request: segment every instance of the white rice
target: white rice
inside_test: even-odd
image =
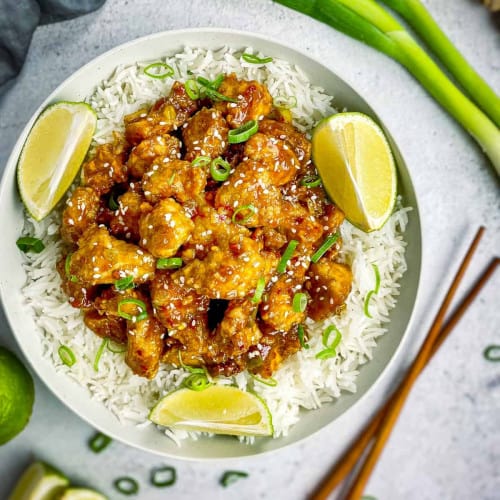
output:
[[[406,270],[404,233],[409,208],[402,208],[399,199],[398,208],[381,230],[366,234],[344,221],[341,230],[343,242],[341,258],[352,266],[353,284],[344,313],[319,324],[307,321],[310,349],[301,351],[284,362],[274,376],[278,383],[274,388],[256,382],[245,373],[216,381],[221,384],[237,384],[241,389],[251,388],[265,399],[272,414],[276,437],[285,436],[298,420],[300,408],[312,409],[341,396],[342,391],[355,392],[359,366],[372,359],[377,338],[385,333],[389,312],[395,305],[399,290],[398,281]],[[71,307],[61,289],[60,277],[55,269],[63,247],[58,232],[62,207],[38,224],[28,217],[25,232],[43,240],[47,248],[39,254],[27,253],[25,265],[26,283],[22,293],[32,310],[38,326],[44,354],[54,365],[57,371],[87,388],[91,397],[103,403],[123,424],[131,422],[139,426],[148,425],[147,414],[158,398],[178,387],[187,374],[184,370],[163,366],[153,381],[134,375],[123,360],[123,355],[104,350],[100,360],[98,372],[94,370],[93,363],[102,340],[84,326],[80,310]],[[267,85],[273,97],[297,96],[297,106],[292,110],[295,127],[308,132],[320,118],[335,113],[330,97],[320,88],[312,85],[300,68],[278,58],[263,66],[244,62],[234,50],[224,47],[216,52],[186,47],[183,52],[166,58],[165,62],[176,70],[173,79],[152,79],[142,72],[147,63],[117,68],[113,75],[98,87],[88,101],[97,112],[98,120],[94,146],[112,140],[112,131],[123,130],[123,117],[167,94],[174,80],[185,80],[191,78],[189,71],[213,80],[218,74],[233,72],[244,79],[254,79]],[[336,357],[320,361],[314,357],[323,348],[321,335],[326,324],[334,324],[342,334]],[[379,292],[370,299],[371,319],[363,313],[366,294],[375,287],[374,263],[378,267],[381,279]],[[68,346],[76,355],[77,361],[71,368],[63,364],[57,352],[61,344]],[[178,442],[183,437],[196,434],[167,430],[166,434]],[[244,52],[255,53],[250,46]]]

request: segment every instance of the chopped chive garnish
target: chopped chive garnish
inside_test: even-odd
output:
[[[256,64],[265,64],[273,61],[273,57],[267,57],[261,58],[255,55],[247,53],[243,53],[241,57],[245,61],[249,63]]]
[[[312,188],[317,187],[321,185],[321,179],[316,175],[308,175],[301,180],[301,185],[306,186],[304,187]]]
[[[72,253],[70,253],[66,256],[65,261],[65,272],[66,278],[70,281],[74,283],[78,282],[78,278],[70,273],[70,269]]]
[[[484,350],[483,355],[486,360],[493,362],[500,362],[500,345],[490,345]]]
[[[125,277],[115,281],[114,285],[116,290],[119,291],[124,291],[126,290],[134,287],[134,282],[133,284],[134,277],[132,276],[128,276],[126,277]]]
[[[226,487],[232,484],[238,480],[242,478],[246,478],[249,474],[245,472],[241,471],[230,470],[225,472],[224,473],[220,479],[219,482],[223,487]]]
[[[111,443],[112,439],[108,436],[98,431],[88,442],[90,449],[95,453],[99,453],[102,451]]]
[[[174,75],[174,69],[169,65],[165,63],[161,62],[156,62],[151,64],[144,68],[144,74],[150,77],[157,79],[164,79],[170,77]]]
[[[61,345],[58,350],[58,353],[61,360],[64,364],[70,367],[74,365],[76,362],[76,358],[72,350],[68,347],[64,345]]]
[[[191,373],[206,374],[206,372],[204,368],[198,367],[192,367],[184,364],[182,360],[181,352],[179,350],[178,354],[179,362],[181,367]]]
[[[292,305],[293,311],[297,313],[301,313],[305,311],[308,302],[306,294],[302,292],[300,292],[295,294],[293,298]]]
[[[380,273],[377,265],[376,264],[372,264],[373,270],[374,268],[375,278],[375,284],[374,289],[368,292],[365,298],[364,305],[364,313],[368,318],[372,318],[372,316],[369,311],[369,305],[371,297],[375,294],[377,294],[380,288]]]
[[[212,177],[215,181],[221,182],[225,181],[229,177],[231,168],[230,164],[221,157],[216,157],[218,158],[213,159],[210,165],[210,173]]]
[[[189,389],[197,392],[202,391],[213,384],[208,380],[206,373],[200,374],[202,373],[192,373],[183,381],[183,385]]]
[[[153,485],[160,488],[172,486],[176,481],[177,477],[176,468],[169,466],[163,466],[165,467],[155,468],[151,473],[150,481]]]
[[[277,386],[278,384],[277,380],[271,377],[264,379],[253,374],[254,373],[249,372],[250,376],[256,381],[265,385],[273,387]]]
[[[179,268],[183,265],[183,261],[182,258],[178,257],[172,257],[170,258],[160,258],[157,260],[156,267],[158,269],[175,269]]]
[[[298,244],[298,240],[290,240],[278,264],[277,268],[277,272],[280,274],[284,273],[288,264],[288,262],[291,258]]]
[[[96,354],[93,365],[94,371],[98,372],[100,359],[101,359],[103,352],[106,347],[108,343],[108,339],[104,338]]]
[[[256,304],[260,302],[262,298],[266,283],[264,277],[259,277],[254,294],[251,300],[252,303]]]
[[[130,477],[120,477],[115,480],[113,484],[116,489],[121,493],[125,495],[133,495],[139,493],[139,486],[138,482],[134,479]]]
[[[200,90],[198,85],[196,81],[192,79],[190,79],[185,82],[184,87],[188,95],[192,100],[196,100],[200,98]]]
[[[313,263],[317,263],[321,258],[335,243],[339,237],[339,233],[335,233],[335,234],[328,236],[311,258],[311,262]]]
[[[40,239],[33,237],[19,237],[16,242],[17,247],[24,253],[31,251],[35,253],[39,253],[43,251],[45,247],[44,243]]]
[[[233,144],[241,143],[246,141],[253,135],[258,131],[259,126],[257,120],[250,120],[239,127],[228,132],[228,143]]]
[[[281,109],[291,109],[297,106],[297,100],[296,96],[293,95],[289,96],[285,96],[279,95],[273,99],[273,104],[276,108]]]
[[[247,204],[240,207],[234,212],[232,218],[232,222],[238,224],[242,225],[247,223],[251,219],[253,215],[257,213],[257,208],[251,204]]]
[[[211,163],[211,157],[207,156],[198,156],[198,157],[194,159],[191,163],[192,166],[195,167],[202,167],[206,166]]]
[[[311,347],[305,341],[305,333],[304,328],[302,324],[299,324],[297,328],[297,334],[301,347],[305,349],[309,349]]]
[[[118,304],[118,310],[117,312],[119,316],[127,320],[134,321],[134,322],[138,321],[142,321],[148,317],[147,308],[146,304],[142,300],[134,298],[127,298],[122,300]],[[134,304],[139,310],[139,314],[135,315],[132,315],[124,311],[123,310],[123,306],[130,304]]]
[[[115,341],[110,338],[108,338],[107,349],[111,352],[116,354],[117,353],[121,353],[126,352],[127,348],[125,344],[121,344]]]

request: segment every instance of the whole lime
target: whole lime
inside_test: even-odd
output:
[[[32,377],[25,367],[12,352],[0,346],[0,446],[13,438],[24,429],[30,418],[34,401],[34,385]]]

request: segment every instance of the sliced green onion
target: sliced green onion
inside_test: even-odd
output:
[[[127,298],[121,300],[118,304],[118,315],[124,319],[136,322],[137,321],[142,321],[148,317],[147,308],[146,304],[142,300],[134,298]],[[133,304],[137,306],[140,311],[138,315],[132,315],[127,313],[122,310],[123,306],[127,305],[129,304]]]
[[[68,347],[64,345],[61,345],[58,350],[58,353],[61,360],[64,364],[70,367],[74,365],[76,362],[76,358],[72,350]]]
[[[119,291],[124,291],[126,290],[134,287],[134,281],[133,283],[134,277],[132,276],[128,276],[126,277],[125,277],[115,281],[114,285],[116,290]]]
[[[234,212],[232,218],[232,222],[238,224],[243,225],[247,223],[251,219],[253,215],[257,213],[257,208],[251,204],[247,204],[240,207]],[[246,215],[241,212],[248,212]],[[241,215],[241,217],[237,216]]]
[[[45,247],[44,243],[40,239],[32,237],[19,237],[16,242],[17,247],[23,252],[26,253],[32,251],[35,253],[39,253],[43,251]]]
[[[103,352],[106,347],[108,342],[108,338],[104,338],[96,354],[93,365],[94,371],[98,372],[100,359],[101,359]]]
[[[297,106],[297,97],[293,95],[289,96],[285,96],[279,95],[273,99],[273,104],[276,108],[281,109],[291,109]]]
[[[256,304],[260,302],[262,298],[266,283],[265,278],[263,277],[259,277],[255,291],[253,296],[251,300],[252,303]]]
[[[177,478],[176,468],[169,466],[165,466],[158,468],[152,470],[150,480],[153,485],[160,488],[172,486],[176,482]]]
[[[318,359],[322,360],[334,357],[336,356],[336,352],[335,349],[334,349],[327,348],[319,352],[315,355],[315,358]]]
[[[119,204],[116,199],[115,196],[115,192],[111,191],[108,201],[108,208],[113,211],[115,211],[119,209]]]
[[[206,373],[200,374],[202,373],[192,373],[183,381],[183,385],[189,389],[195,391],[199,392],[204,390],[213,384],[209,380]]]
[[[490,345],[484,350],[483,355],[486,360],[493,362],[500,362],[500,345]]]
[[[288,263],[292,256],[298,244],[298,240],[290,240],[277,266],[277,272],[280,274],[284,273],[288,264]]]
[[[209,165],[211,162],[211,157],[209,156],[198,156],[198,157],[194,159],[190,164],[194,167],[203,167]]]
[[[88,442],[90,449],[95,453],[99,453],[102,451],[111,443],[112,439],[108,436],[98,431]]]
[[[198,367],[192,367],[184,364],[182,360],[181,352],[179,350],[178,352],[178,356],[180,364],[181,367],[191,373],[205,374],[206,376],[206,372],[204,368]]]
[[[194,75],[193,71],[189,69],[188,68],[187,73],[190,77],[191,76]]]
[[[134,479],[130,477],[120,477],[114,481],[114,487],[121,493],[128,496],[137,494],[139,491],[139,486],[138,482]]]
[[[231,168],[230,164],[222,158],[218,157],[213,160],[210,165],[210,171],[212,178],[216,181],[221,182],[225,181],[229,177]]]
[[[308,175],[301,180],[301,185],[302,185],[309,188],[314,188],[320,186],[321,186],[321,179],[316,175]]]
[[[249,372],[249,373],[252,378],[258,382],[268,386],[273,387],[277,386],[278,384],[277,380],[271,377],[264,379],[253,374],[254,373]]]
[[[196,81],[192,79],[190,79],[185,82],[184,87],[188,95],[192,100],[196,100],[200,98],[200,90],[198,85]]]
[[[309,349],[311,347],[305,341],[305,333],[304,328],[302,324],[299,324],[297,328],[297,334],[301,347],[305,349]]]
[[[223,73],[221,73],[211,82],[211,86],[214,90],[218,90],[220,86],[224,80],[225,77]]]
[[[335,233],[335,234],[328,236],[311,258],[311,262],[313,263],[317,263],[321,258],[335,243],[339,237],[339,233]]]
[[[378,293],[380,286],[380,273],[377,265],[376,264],[372,264],[373,270],[374,268],[375,278],[375,284],[374,289],[368,292],[365,298],[364,305],[364,313],[368,318],[372,318],[372,316],[369,311],[369,306],[370,300],[373,295]]]
[[[338,345],[342,339],[342,335],[338,329],[335,325],[329,325],[324,331],[322,335],[322,342],[324,346],[328,348],[335,349]],[[332,332],[336,332],[336,335],[334,340],[330,346],[328,345],[328,341],[330,336]]]
[[[253,135],[258,131],[259,126],[257,120],[250,120],[239,127],[228,132],[228,140],[229,144],[234,144],[241,143],[246,141]]]
[[[178,257],[172,257],[170,258],[160,258],[157,260],[156,267],[158,269],[175,269],[179,268],[183,265],[183,261],[182,258]]]
[[[172,185],[173,182],[176,175],[176,172],[173,172],[168,181],[168,185]]]
[[[164,79],[168,77],[172,77],[174,74],[174,69],[169,65],[165,63],[161,62],[157,62],[151,64],[144,68],[144,73],[148,76],[157,79]],[[160,73],[158,72],[153,72],[150,70],[159,71],[164,71]]]
[[[405,66],[422,85],[471,135],[490,159],[498,175],[500,171],[500,100],[493,90],[475,74],[463,58],[457,57],[457,53],[443,36],[438,33],[433,21],[423,7],[415,1],[383,0],[388,4],[393,6],[414,24],[417,30],[424,33],[432,49],[440,56],[451,71],[485,111],[481,110],[458,89],[433,60],[395,18],[372,0],[319,0],[308,2],[301,0],[275,0],[277,2],[311,16],[383,52]],[[496,124],[487,117],[485,113],[489,113],[493,117],[492,110],[496,110],[494,119]]]
[[[306,294],[302,292],[300,292],[295,294],[293,298],[292,305],[293,311],[297,313],[301,313],[305,311],[308,302]]]
[[[238,101],[237,99],[231,98],[220,93],[213,87],[213,83],[203,77],[198,77],[197,82],[203,86],[203,91],[205,92],[206,96],[215,101],[223,101],[237,103]]]
[[[125,344],[122,344],[115,341],[108,337],[108,341],[107,348],[110,352],[117,354],[119,354],[127,351],[127,348]]]
[[[254,64],[265,64],[273,61],[273,57],[267,57],[261,58],[255,55],[249,53],[245,53],[240,57],[246,62]]]
[[[223,487],[226,487],[232,484],[238,480],[242,478],[245,478],[249,476],[249,474],[245,472],[241,471],[230,470],[225,472],[224,473],[220,479],[219,482]]]
[[[70,273],[70,267],[72,255],[72,253],[70,253],[66,256],[65,263],[65,273],[68,280],[74,283],[78,282],[78,278]]]

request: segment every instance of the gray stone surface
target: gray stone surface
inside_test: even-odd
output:
[[[472,235],[481,223],[488,229],[461,290],[461,295],[500,247],[499,181],[474,142],[422,89],[405,70],[382,55],[314,21],[265,0],[230,1],[226,0],[143,0],[131,1],[109,0],[100,11],[77,19],[41,27],[36,31],[23,72],[0,104],[0,165],[2,169],[18,135],[37,106],[62,81],[83,64],[116,45],[148,33],[178,28],[210,26],[235,28],[266,34],[317,57],[351,83],[373,106],[392,133],[408,163],[419,198],[426,249],[422,286],[423,298],[410,339],[397,363],[393,363],[373,392],[337,422],[300,444],[265,456],[227,462],[191,463],[162,459],[115,442],[104,454],[96,455],[89,452],[85,443],[94,430],[64,407],[37,379],[35,412],[25,432],[0,449],[0,498],[5,498],[19,473],[35,456],[63,468],[73,480],[99,488],[113,498],[123,498],[111,489],[112,479],[120,475],[134,475],[141,483],[140,498],[217,499],[233,498],[304,499],[351,440],[415,354],[446,285]],[[404,499],[500,499],[500,364],[486,362],[481,354],[486,345],[500,342],[500,312],[499,303],[500,273],[496,275],[416,385],[365,492],[381,500]],[[459,48],[496,90],[500,92],[500,65],[498,27],[475,0],[427,0],[426,4]],[[174,488],[164,491],[148,487],[150,468],[166,463],[177,467],[179,478]],[[251,477],[225,490],[218,485],[218,477],[228,468],[248,471]],[[0,321],[0,343],[18,349],[2,314]]]

